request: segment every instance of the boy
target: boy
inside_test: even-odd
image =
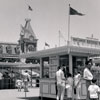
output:
[[[92,79],[92,83],[91,84],[88,88],[90,99],[91,100],[98,100],[99,96],[98,98],[98,93],[100,93],[100,88],[97,84],[96,86],[96,82],[97,80],[96,79]]]

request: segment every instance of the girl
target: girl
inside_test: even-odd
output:
[[[68,100],[72,100],[73,94],[73,79],[71,74],[69,72],[67,76],[67,82],[66,80],[67,85],[66,83],[67,88],[66,86],[67,90],[67,98]]]

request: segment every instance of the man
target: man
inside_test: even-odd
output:
[[[24,87],[25,85],[24,91],[26,92],[30,91],[28,89],[28,84],[30,80],[30,76],[27,70],[26,70],[24,74],[23,75]]]
[[[55,84],[56,96],[58,92],[57,89],[57,79],[55,75]],[[60,69],[60,66],[58,66],[57,71]]]
[[[83,77],[86,81],[86,88],[88,89],[88,88],[91,83],[92,78],[93,80],[93,76],[90,70],[92,65],[93,64],[89,61],[87,61],[86,64],[86,66],[83,72]],[[87,99],[85,100],[89,100],[89,95],[88,90],[87,91]]]
[[[57,87],[57,100],[63,100],[64,99],[65,87],[65,79],[63,70],[64,66],[63,64],[56,73],[56,77]]]

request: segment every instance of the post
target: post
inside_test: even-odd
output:
[[[60,46],[60,29],[59,31],[59,48]]]
[[[26,90],[24,91],[25,93],[25,99],[26,97]],[[26,88],[26,83],[25,85],[25,90]]]
[[[33,87],[32,84],[32,67],[31,70],[31,87]]]
[[[69,7],[68,20],[68,45],[69,47],[70,37],[70,5],[69,3]]]

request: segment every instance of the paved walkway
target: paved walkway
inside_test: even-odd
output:
[[[39,88],[31,88],[28,90],[30,91],[26,93],[26,98],[25,96],[25,92],[23,92],[23,88],[21,92],[20,91],[19,93],[17,89],[10,89],[0,90],[0,100],[39,100],[38,96],[39,98]]]

